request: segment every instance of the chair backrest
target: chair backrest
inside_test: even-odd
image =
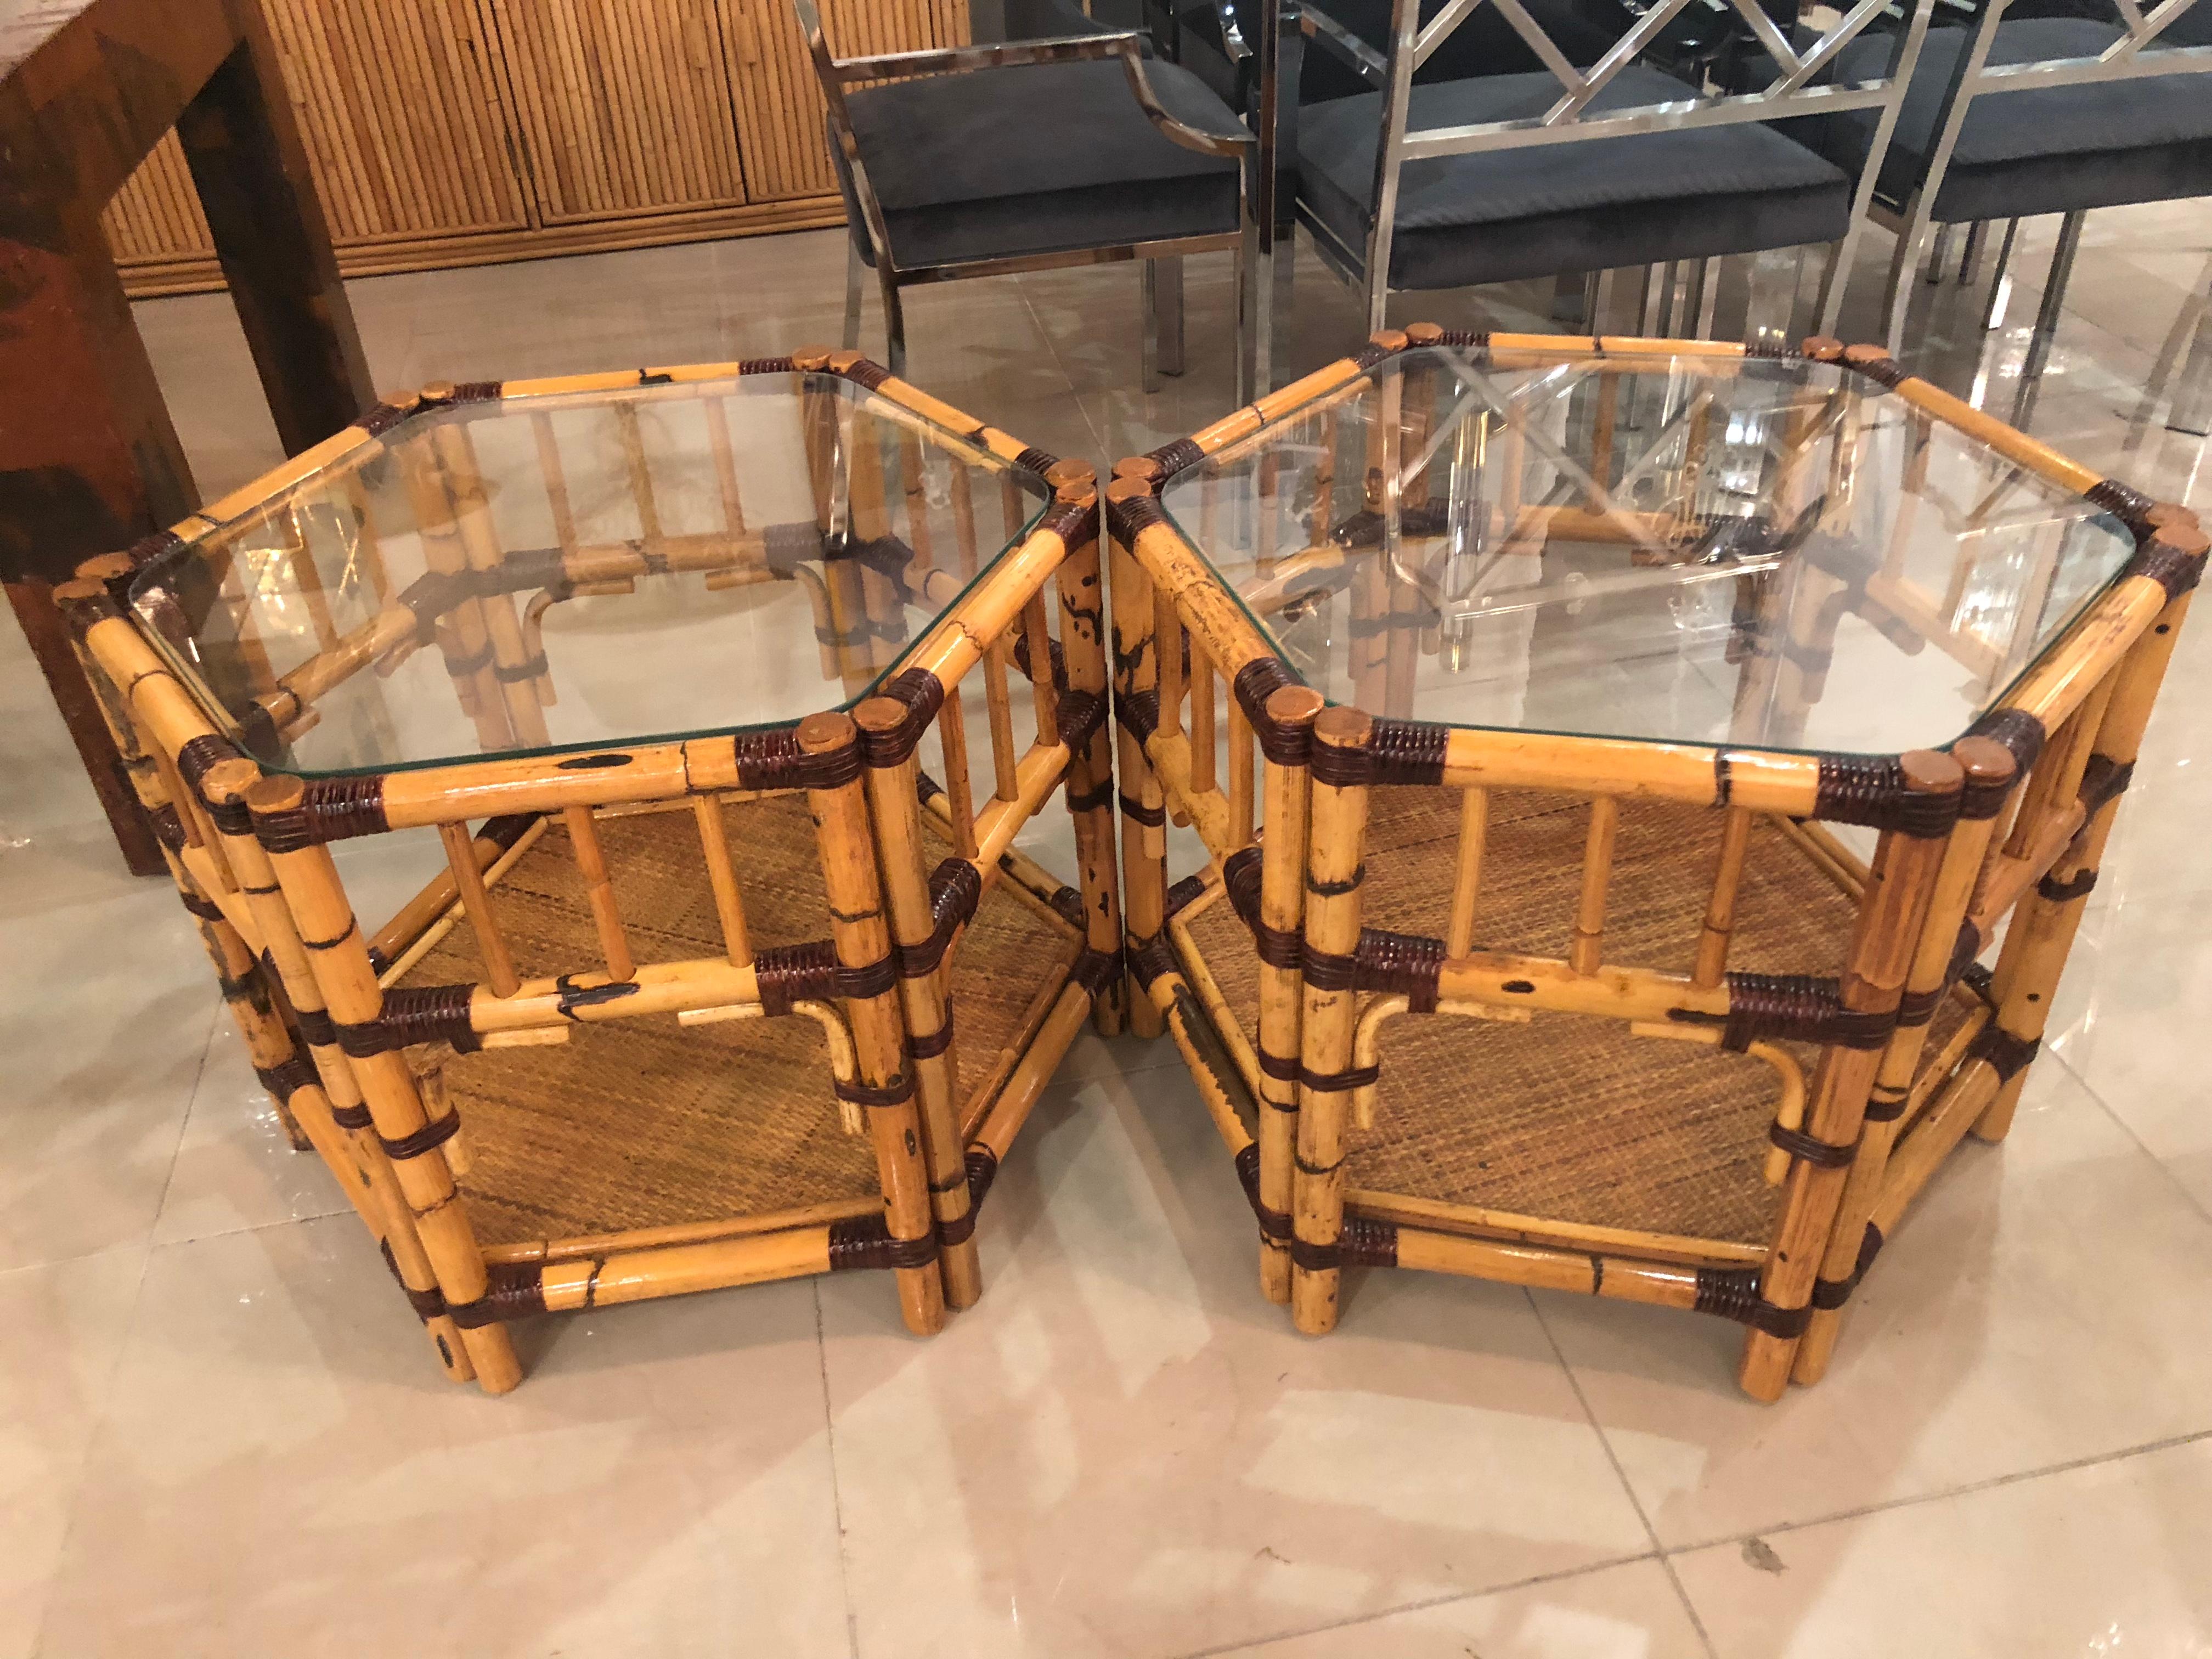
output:
[[[1570,52],[1520,0],[1449,0],[1422,22],[1423,0],[1392,0],[1388,50],[1380,58],[1339,20],[1308,0],[1298,6],[1302,30],[1342,57],[1363,58],[1383,96],[1365,249],[1342,251],[1360,259],[1367,271],[1371,312],[1380,313],[1402,173],[1408,161],[1746,122],[1768,122],[1865,110],[1878,111],[1878,129],[1854,191],[1851,224],[1861,219],[1928,27],[1933,0],[1917,0],[1895,39],[1885,72],[1874,78],[1844,82],[1833,78],[1837,55],[1889,9],[1889,0],[1857,0],[1826,31],[1802,47],[1787,36],[1758,0],[1729,0],[1773,69],[1763,87],[1735,93],[1705,83],[1684,99],[1622,107],[1592,107],[1622,72],[1659,45],[1692,0],[1658,0],[1639,14],[1624,10],[1628,24],[1593,62],[1577,65],[1589,46]],[[1541,115],[1455,126],[1417,128],[1411,124],[1411,94],[1415,75],[1489,4],[1506,25],[1559,83],[1559,96]],[[1841,297],[1838,280],[1821,308],[1831,314]]]

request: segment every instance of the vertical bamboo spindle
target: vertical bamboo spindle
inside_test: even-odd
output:
[[[1088,949],[1109,958],[1123,946],[1123,927],[1115,871],[1116,854],[1113,801],[1113,731],[1111,720],[1102,720],[1068,764],[1066,797],[1074,827]],[[1082,484],[1079,496],[1091,509],[1083,530],[1073,533],[1055,578],[1061,616],[1061,638],[1070,696],[1107,697],[1109,686],[1096,483]],[[1102,1036],[1118,1035],[1127,1020],[1126,984],[1118,975],[1093,998],[1093,1026]],[[1061,499],[1067,502],[1073,485],[1062,487]]]
[[[750,966],[753,960],[747,920],[728,844],[722,805],[716,797],[707,795],[694,798],[693,810],[728,961],[739,967]]]
[[[648,570],[663,567],[665,557],[665,540],[636,403],[626,398],[615,403],[613,411],[624,462],[626,478],[639,523],[641,544]]]
[[[960,857],[973,859],[977,854],[972,781],[969,767],[964,706],[958,685],[946,689],[945,704],[936,721],[940,743],[945,785],[950,802],[954,848]]]
[[[926,453],[916,434],[902,427],[898,433],[901,482],[905,508],[906,541],[914,556],[911,579],[917,581],[923,574],[934,567],[932,530],[927,492]]]
[[[474,721],[480,747],[487,750],[507,750],[518,741],[501,694],[481,601],[471,592],[459,600],[447,615],[434,618],[437,641],[459,706]],[[434,450],[434,428],[402,440],[393,450],[404,478],[426,569],[434,575],[459,576],[469,568]]]
[[[726,398],[717,396],[704,400],[704,416],[723,512],[726,535],[734,553],[736,543],[745,533],[746,521],[742,501],[739,475],[728,424]]]
[[[1291,1299],[1291,1217],[1295,1199],[1302,1004],[1304,992],[1297,951],[1304,921],[1310,799],[1307,763],[1314,722],[1325,706],[1322,696],[1308,687],[1282,687],[1271,694],[1263,710],[1268,726],[1264,770],[1267,825],[1261,852],[1259,1015],[1260,1112],[1255,1146],[1260,1220],[1260,1270],[1262,1291],[1272,1302],[1287,1305]]]
[[[1570,966],[1578,975],[1595,975],[1601,963],[1607,893],[1617,840],[1619,804],[1616,797],[1599,796],[1592,798],[1581,884],[1570,952]]]
[[[1232,841],[1237,849],[1252,844],[1255,836],[1254,768],[1254,733],[1241,704],[1232,696],[1228,701],[1230,798]]]
[[[1308,545],[1321,549],[1329,545],[1334,522],[1338,419],[1333,410],[1321,416],[1317,453],[1313,463],[1313,498],[1305,527]]]
[[[1182,709],[1187,651],[1181,620],[1176,611],[1172,595],[1156,585],[1154,590],[1155,610],[1154,638],[1158,653],[1158,732],[1170,737],[1182,731]]]
[[[1351,969],[1361,926],[1361,885],[1368,794],[1364,749],[1373,722],[1357,708],[1338,708],[1323,710],[1312,726],[1310,811],[1302,960],[1304,981],[1300,1032],[1300,1080],[1294,1189],[1291,1308],[1296,1328],[1310,1335],[1327,1333],[1336,1322],[1342,1253],[1344,1167],[1356,1000]]]
[[[1054,681],[1048,602],[1042,586],[1022,611],[1022,623],[1030,673],[1035,728],[1038,743],[1049,743],[1057,730],[1056,696]]]
[[[1216,678],[1212,665],[1198,635],[1190,635],[1190,783],[1194,793],[1210,793],[1217,788]]]
[[[793,354],[794,388],[799,398],[802,447],[805,459],[817,525],[826,538],[844,528],[837,462],[837,410],[842,398],[824,374],[830,354],[827,348],[803,347]]]
[[[251,834],[225,836],[226,848],[264,939],[264,951],[298,1023],[317,1084],[294,1091],[295,1113],[383,1252],[419,1316],[449,1379],[464,1383],[475,1376],[457,1327],[445,1312],[437,1277],[414,1224],[413,1215],[376,1133],[351,1066],[342,1048],[267,854]],[[210,800],[240,808],[260,775],[252,762],[217,762],[202,781]]]
[[[2009,927],[1992,989],[1996,1002],[1995,1027],[2032,1055],[2045,1029],[2051,1004],[2124,797],[2117,793],[2103,803],[2036,890],[2024,898]],[[2091,750],[2101,766],[2132,768],[2191,600],[2187,591],[2167,604],[2149,631],[2140,638],[2112,676],[2114,683]],[[1978,1138],[2000,1141],[2009,1130],[2027,1074],[2025,1065],[2006,1080],[1972,1128]]]
[[[1792,1365],[1793,1380],[1808,1385],[1824,1376],[1839,1330],[1843,1306],[1882,1238],[1869,1228],[1932,1018],[1948,987],[1948,975],[1960,928],[1971,904],[1983,859],[1996,825],[1996,809],[2015,780],[2016,764],[2008,750],[1985,738],[1967,738],[1954,744],[1951,752],[1966,777],[1961,814],[1950,833],[1909,969],[1899,1022],[1883,1053],[1868,1103],[1857,1152],[1847,1173],[1836,1224],[1829,1237],[1812,1297],[1814,1312]]]
[[[859,773],[856,726],[847,714],[820,713],[801,721],[797,732],[800,750],[810,757],[853,758],[845,782],[808,790],[831,915],[833,942],[845,976],[883,988],[844,996],[860,1085],[869,1092],[868,1114],[902,1317],[916,1334],[933,1334],[945,1323],[944,1281],[938,1269],[935,1225],[912,1075],[908,1067],[893,958],[865,793]]]
[[[950,495],[959,577],[965,582],[975,574],[980,562],[970,466],[956,464],[951,471]]]
[[[475,849],[474,840],[465,822],[440,823],[438,830],[465,913],[477,941],[487,981],[498,997],[512,996],[520,983],[507,944],[498,926]]]
[[[1809,1320],[1809,1301],[1848,1176],[1848,1167],[1820,1167],[1802,1158],[1794,1161],[1759,1286],[1760,1304],[1739,1363],[1739,1384],[1754,1398],[1771,1402],[1785,1389],[1803,1328]],[[1855,923],[1838,994],[1848,1012],[1887,1014],[1897,1007],[1948,840],[1948,836],[1922,837],[1886,830],[1877,843],[1869,881]],[[1831,1147],[1855,1146],[1883,1051],[1830,1045],[1825,1048],[1805,1111],[1804,1133]],[[1901,757],[1905,787],[1915,795],[1956,794],[1963,785],[1962,768],[1948,756],[1916,750]]]
[[[431,1124],[403,1054],[375,1046],[384,1001],[361,933],[325,845],[308,840],[301,823],[304,789],[296,778],[263,779],[246,793],[257,830],[307,954],[313,976],[341,1037],[352,1031],[365,1038],[351,1046],[373,1051],[347,1056],[461,1341],[482,1387],[495,1395],[514,1389],[521,1376],[499,1308],[489,1301],[486,1267],[440,1144],[422,1144]]]
[[[1111,618],[1115,638],[1113,668],[1116,722],[1116,771],[1121,819],[1122,902],[1131,952],[1148,946],[1161,935],[1165,915],[1165,812],[1161,786],[1133,724],[1141,728],[1157,700],[1158,665],[1154,630],[1157,616],[1151,583],[1131,550],[1115,537],[1110,549]],[[1139,988],[1128,1000],[1130,1030],[1141,1038],[1158,1037],[1165,1030],[1162,1015]],[[1123,478],[1108,486],[1109,501],[1150,495],[1149,487],[1139,480]]]
[[[1472,950],[1487,832],[1488,790],[1477,787],[1463,789],[1455,881],[1446,938],[1446,957],[1452,959],[1466,957]]]
[[[900,965],[898,990],[905,1030],[905,1055],[912,1073],[922,1132],[922,1146],[937,1231],[945,1299],[955,1310],[974,1305],[981,1290],[958,1110],[952,1012],[947,997],[924,854],[915,747],[921,733],[907,731],[907,706],[891,697],[866,700],[855,712],[866,761],[864,774],[890,930]]]
[[[477,598],[491,654],[493,679],[517,743],[525,747],[544,747],[550,740],[536,686],[543,665],[531,659],[512,596],[502,591]],[[429,434],[459,544],[469,570],[480,578],[497,572],[504,559],[470,437],[463,426],[448,421],[433,428]]]
[[[1748,809],[1733,805],[1726,810],[1715,877],[1701,930],[1692,974],[1692,984],[1699,988],[1711,988],[1722,983],[1734,927],[1736,900],[1747,854],[1751,816]]]
[[[635,976],[635,964],[626,938],[590,806],[576,805],[562,808],[562,822],[570,836],[573,854],[582,878],[610,978],[619,982]]]
[[[987,709],[994,767],[994,797],[1008,803],[1018,798],[1017,757],[1012,724],[1008,673],[1010,648],[1004,633],[992,641],[983,659]]]
[[[848,459],[854,536],[860,544],[886,545],[890,533],[890,496],[884,459],[885,425],[868,406],[851,410]],[[867,658],[872,672],[892,665],[908,641],[905,610],[891,577],[871,562],[856,566],[862,609],[868,620]]]

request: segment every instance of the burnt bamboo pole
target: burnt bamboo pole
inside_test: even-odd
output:
[[[1830,1043],[1824,1050],[1802,1130],[1818,1156],[1798,1156],[1790,1172],[1738,1370],[1740,1385],[1754,1398],[1771,1402],[1785,1390],[1802,1333],[1810,1321],[1813,1288],[1836,1218],[1883,1050]],[[1844,1012],[1879,1019],[1896,1013],[1947,846],[1948,835],[1917,835],[1889,828],[1877,843],[1868,892],[1857,913],[1838,995]],[[1916,750],[1901,757],[1901,776],[1909,799],[1923,802],[1960,793],[1965,777],[1959,763],[1946,755]]]
[[[1961,739],[1950,751],[1964,772],[1960,815],[1949,833],[1908,973],[1898,1024],[1887,1041],[1869,1095],[1856,1154],[1849,1166],[1836,1224],[1829,1237],[1812,1297],[1813,1314],[1792,1366],[1793,1381],[1809,1385],[1825,1375],[1838,1332],[1844,1305],[1883,1242],[1881,1231],[1869,1229],[1887,1177],[1889,1153],[1905,1123],[1929,1024],[1950,986],[1957,942],[2002,804],[2015,782],[2017,765],[2009,750],[1984,738]]]
[[[1066,799],[1074,827],[1087,950],[1113,961],[1122,949],[1124,927],[1116,867],[1112,721],[1101,717],[1069,758]],[[1060,505],[1085,508],[1082,526],[1068,536],[1067,551],[1055,574],[1069,698],[1094,698],[1103,710],[1109,696],[1105,597],[1101,565],[1101,512],[1094,477],[1071,481],[1058,491]],[[1093,1027],[1101,1036],[1117,1036],[1129,1018],[1127,975],[1116,973],[1093,995]]]
[[[939,933],[929,876],[925,868],[915,747],[924,728],[901,700],[880,696],[862,702],[853,716],[860,733],[866,787],[895,959],[899,968],[897,988],[903,1020],[905,1055],[918,1107],[945,1303],[955,1310],[972,1306],[982,1291],[959,1121],[953,1011],[945,990],[951,933]]]
[[[264,779],[246,792],[254,826],[306,950],[311,968],[437,1279],[437,1285],[481,1386],[495,1395],[514,1388],[520,1374],[497,1302],[490,1296],[485,1263],[455,1188],[444,1152],[403,1055],[390,1046],[381,1023],[383,997],[360,932],[326,846],[309,839],[301,807],[305,791],[296,778]]]
[[[1142,731],[1157,721],[1159,661],[1153,584],[1131,548],[1116,534],[1110,538],[1111,618],[1115,639],[1113,690],[1116,710],[1116,767],[1121,817],[1123,906],[1130,951],[1138,955],[1164,939],[1166,890],[1164,794],[1145,750]],[[1164,1033],[1164,1023],[1151,999],[1134,987],[1130,1000],[1130,1030],[1139,1037],[1153,1038]],[[1149,496],[1147,485],[1125,477],[1108,486],[1109,524],[1112,524],[1111,503]]]
[[[1373,728],[1370,718],[1355,708],[1322,710],[1312,726],[1310,809],[1306,862],[1298,1099],[1293,1221],[1291,1308],[1296,1328],[1309,1334],[1325,1334],[1336,1323],[1345,1224],[1343,1203],[1347,1113],[1356,1079],[1351,1073],[1356,1009],[1351,969],[1360,932],[1363,858],[1369,792],[1365,747]]]
[[[844,997],[884,1201],[884,1218],[903,1319],[917,1335],[941,1330],[945,1318],[944,1281],[938,1269],[937,1237],[912,1073],[906,1059],[895,963],[860,771],[858,731],[853,720],[842,713],[811,715],[797,728],[799,749],[839,780],[808,788],[809,808],[816,826]]]
[[[1292,1210],[1295,1204],[1302,1017],[1304,993],[1297,946],[1303,933],[1310,804],[1308,765],[1314,724],[1324,708],[1324,699],[1308,687],[1281,687],[1272,692],[1263,709],[1267,724],[1264,769],[1266,834],[1261,843],[1260,923],[1255,939],[1260,951],[1257,1073],[1257,1177],[1261,1288],[1270,1301],[1287,1306],[1292,1297]]]

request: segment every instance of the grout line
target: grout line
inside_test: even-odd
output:
[[[2212,1212],[2183,1181],[2169,1163],[2151,1149],[2123,1115],[2118,1113],[2080,1070],[2071,1064],[2065,1054],[2053,1048],[2050,1052],[2065,1074],[2081,1087],[2138,1151],[2146,1157],[2193,1211],[2212,1224]]]
[[[1044,321],[1020,276],[1017,274],[1013,279],[1023,304],[1052,356],[1055,368],[1060,374],[1068,398],[1091,437],[1093,455],[1105,456],[1108,449],[1105,435],[1091,421],[1052,332]]]
[[[2120,1462],[2201,1443],[2212,1443],[2212,1429],[2205,1429],[1973,1481],[1955,1487],[1899,1498],[1801,1520],[1786,1522],[1670,1547],[1664,1553],[1674,1556],[1784,1534],[1879,1514],[1975,1495],[1984,1492],[2104,1464]]]
[[[853,1607],[841,1485],[839,1479],[830,1383],[827,1373],[826,1342],[819,1275],[809,1280],[814,1304],[817,1359],[834,1520],[836,1530],[841,1596],[843,1606],[851,1659],[859,1659],[857,1618]]]
[[[1178,1655],[1175,1659],[1216,1659],[1315,1635],[1361,1627],[1383,1620],[1573,1579],[1626,1565],[1661,1559],[1648,1552],[1601,1559],[1571,1568],[1541,1573],[1475,1589],[1454,1592],[1308,1626],[1255,1637]]]
[[[1664,1572],[1709,1659],[1717,1659],[1715,1648],[1698,1612],[1682,1583],[1648,1513],[1626,1474],[1606,1431],[1589,1403],[1579,1379],[1558,1342],[1533,1291],[1524,1287],[1522,1292],[1589,1425],[1602,1447],[1608,1463],[1648,1537]]]

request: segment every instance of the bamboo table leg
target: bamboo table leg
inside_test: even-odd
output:
[[[1165,797],[1135,729],[1157,720],[1159,671],[1153,586],[1128,548],[1116,536],[1111,548],[1112,621],[1115,636],[1114,693],[1117,713],[1117,752],[1123,863],[1122,902],[1131,951],[1139,951],[1160,935],[1165,921]],[[1129,1028],[1137,1037],[1152,1038],[1164,1034],[1165,1022],[1141,988],[1129,1000]],[[1109,500],[1150,494],[1139,481],[1122,479],[1109,486]]]
[[[1066,790],[1067,806],[1074,819],[1087,948],[1109,957],[1121,949],[1124,924],[1115,872],[1116,853],[1113,793],[1113,738],[1111,720],[1101,720],[1081,752],[1070,757]],[[1069,548],[1055,577],[1061,613],[1061,639],[1070,696],[1108,696],[1109,680],[1104,635],[1105,611],[1095,483],[1087,483],[1094,507],[1085,538]],[[1092,1024],[1101,1036],[1117,1036],[1129,1018],[1127,975],[1118,975],[1094,998]]]
[[[1270,1301],[1287,1305],[1292,1292],[1291,1217],[1295,1193],[1303,989],[1297,946],[1303,927],[1310,801],[1306,763],[1313,725],[1325,704],[1321,694],[1304,687],[1281,687],[1271,694],[1263,710],[1271,728],[1265,735],[1265,837],[1261,843],[1260,908],[1263,955],[1259,987],[1260,1116],[1257,1137],[1261,1286]]]

